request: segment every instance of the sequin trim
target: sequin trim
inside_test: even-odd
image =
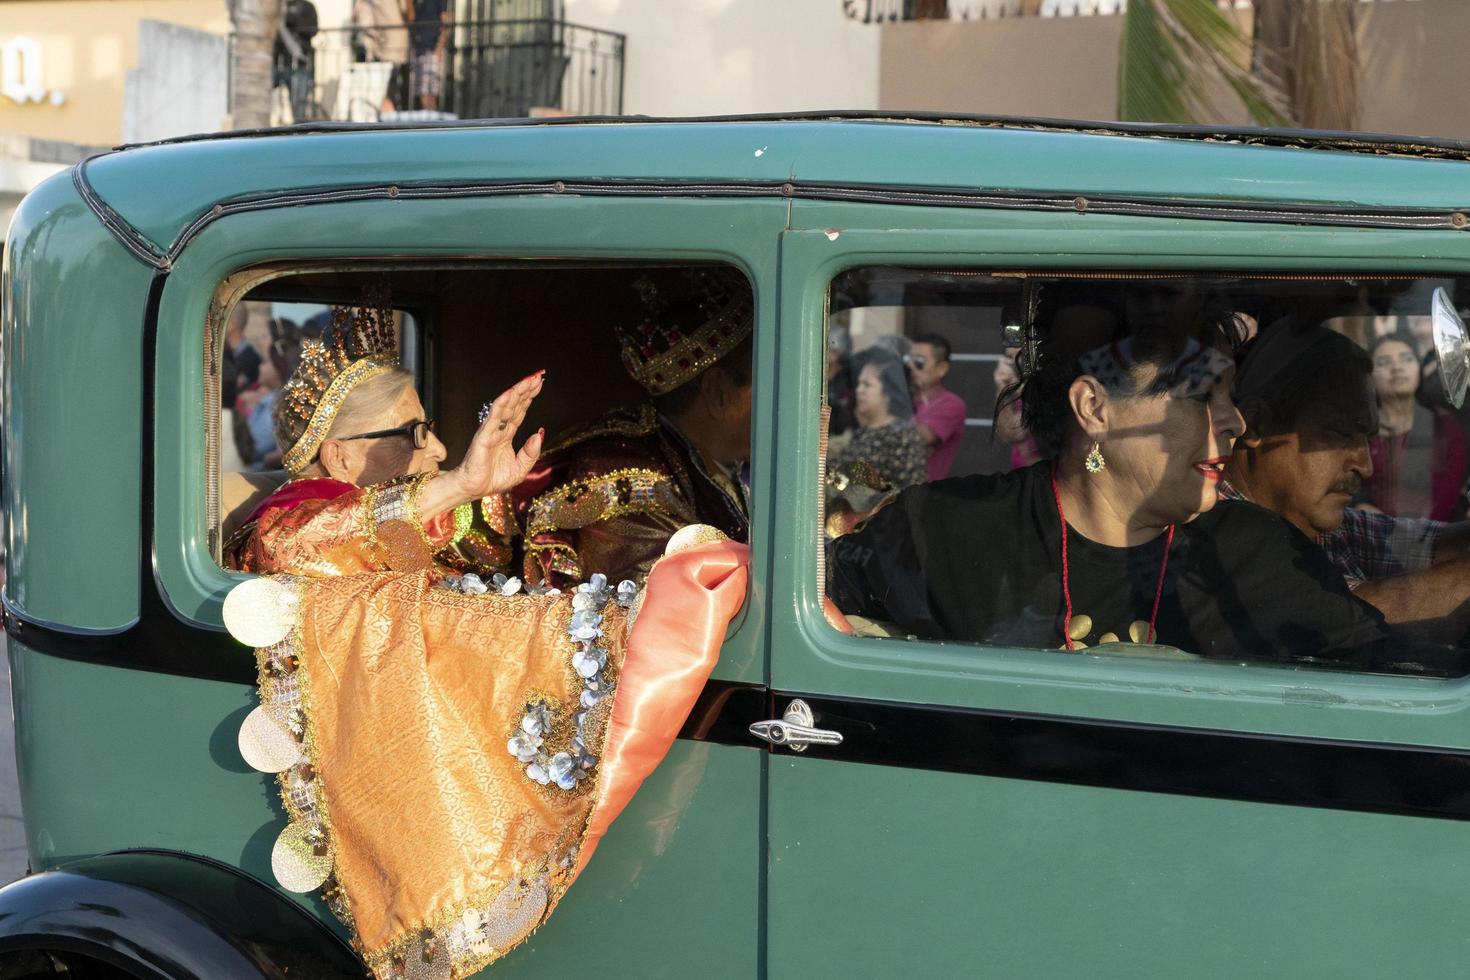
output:
[[[589,478],[571,481],[537,498],[529,509],[526,537],[553,531],[580,529],[596,522],[631,513],[669,513],[677,509],[681,498],[667,474],[655,470],[639,468],[626,468]]]
[[[474,518],[473,505],[467,502],[459,505],[453,510],[454,527],[451,539],[451,544],[464,538],[470,530]]]
[[[299,669],[302,644],[301,626],[297,622],[285,639],[273,646],[257,649],[258,693],[260,704],[270,713],[284,720],[287,728],[302,744],[303,761],[276,775],[277,786],[290,823],[300,823],[308,828],[308,833],[330,850],[334,836],[327,799],[327,789],[318,767],[319,755],[314,728],[310,722],[312,715],[310,692],[306,672]],[[354,948],[360,949],[355,940],[355,927],[349,901],[333,877],[329,877],[320,891],[331,912],[354,933]],[[274,580],[295,593],[298,609],[301,601],[299,578],[277,575]]]
[[[383,353],[360,359],[347,367],[335,377],[314,409],[310,420],[302,436],[283,457],[283,465],[292,474],[300,476],[315,458],[332,425],[343,402],[358,384],[398,367],[397,356],[391,353]]]
[[[424,976],[462,980],[487,966],[530,937],[549,917],[571,880],[592,813],[578,825],[563,832],[534,870],[514,874],[507,883],[478,894],[433,916],[423,927],[412,930],[368,957],[358,940],[350,902],[332,874],[319,891],[329,910],[350,930],[352,946],[377,980],[404,980]],[[309,837],[331,851],[334,836],[325,781],[320,773],[307,672],[300,669],[302,630],[299,621],[279,644],[257,650],[258,692],[261,705],[285,720],[288,730],[302,743],[304,760],[277,776],[277,784],[289,821],[307,826]],[[573,713],[582,696],[572,693],[572,712],[563,707],[562,738],[569,731],[583,736],[600,751],[610,713],[617,664],[608,664],[601,675],[610,679],[603,698],[580,719]],[[583,608],[603,608],[609,600],[626,609],[641,594],[630,581],[609,590],[604,577],[578,587]],[[300,578],[280,575],[274,580],[296,592],[300,604]],[[577,783],[582,794],[595,789],[595,771]],[[531,691],[527,701],[556,701],[551,694]],[[572,667],[576,691],[585,690],[582,676]],[[568,627],[575,647],[582,649],[575,627]]]
[[[715,318],[675,344],[668,350],[645,361],[625,347],[623,353],[624,364],[631,376],[654,396],[666,394],[696,377],[739,345],[752,331],[751,302],[747,299],[725,310]]]
[[[611,412],[584,428],[576,430],[543,450],[543,457],[587,441],[613,435],[637,438],[652,435],[658,428],[657,412],[651,404],[646,403],[633,408],[624,407]]]
[[[614,589],[609,586],[606,576],[599,573],[575,589],[572,601],[573,614],[567,628],[573,651],[570,658],[567,704],[540,691],[528,692],[523,716],[508,737],[507,751],[524,765],[526,777],[548,791],[584,793],[592,788],[601,746],[620,665],[612,660],[608,648],[603,645],[603,612],[611,601],[626,610],[639,592],[635,583],[626,579]]]

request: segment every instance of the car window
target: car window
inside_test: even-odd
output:
[[[250,570],[245,542],[260,531],[273,506],[297,501],[276,495],[292,479],[354,480],[325,472],[320,453],[292,460],[293,433],[308,422],[283,418],[279,407],[307,404],[284,388],[314,345],[327,344],[356,316],[390,324],[399,348],[399,363],[413,374],[426,431],[383,434],[391,423],[350,418],[345,401],[327,437],[367,447],[375,460],[423,449],[443,469],[458,464],[475,433],[481,407],[517,380],[542,369],[546,385],[522,426],[521,440],[544,428],[544,452],[530,480],[504,501],[480,501],[457,521],[450,566],[559,585],[601,572],[613,580],[642,577],[675,529],[690,523],[710,524],[743,541],[748,527],[753,295],[745,275],[725,266],[605,265],[542,261],[533,265],[508,263],[317,269],[276,274],[246,295],[221,322],[219,414],[213,432],[217,471],[216,560],[227,567]]]
[[[1132,274],[874,268],[851,269],[834,280],[829,294],[822,526],[830,619],[841,629],[873,636],[1118,655],[1267,663],[1375,672],[1464,675],[1470,569],[1466,556],[1467,409],[1460,307],[1470,305],[1466,281],[1432,276]]]
[[[281,388],[299,364],[303,343],[320,339],[332,317],[334,307],[328,303],[262,299],[238,302],[227,322],[221,354],[220,397],[220,473],[267,474],[255,482],[268,482],[270,475],[282,470],[282,448],[277,444],[272,427],[272,409]],[[424,392],[420,351],[422,347],[421,325],[410,310],[394,309],[395,329],[403,366],[414,373],[421,396]]]

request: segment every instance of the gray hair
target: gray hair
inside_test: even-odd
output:
[[[414,379],[412,373],[406,369],[397,367],[362,382],[352,389],[341,405],[325,438],[339,438],[370,430],[377,420],[388,414],[407,388],[412,386]],[[272,410],[272,418],[277,444],[283,451],[289,450],[304,435],[308,422],[284,411],[285,400],[277,398]]]

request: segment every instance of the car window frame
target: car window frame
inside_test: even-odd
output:
[[[773,398],[760,393],[774,387],[776,325],[774,272],[785,210],[783,203],[655,198],[548,198],[537,196],[320,204],[306,225],[300,209],[249,212],[219,220],[203,231],[174,264],[159,300],[157,343],[153,355],[157,380],[154,467],[153,573],[157,590],[171,614],[186,625],[221,633],[223,597],[247,576],[218,567],[210,548],[204,493],[206,396],[204,387],[205,343],[209,323],[222,332],[217,295],[221,282],[252,269],[340,262],[400,262],[520,264],[548,260],[602,264],[726,264],[748,278],[755,295],[754,409],[751,469],[753,482],[770,481]],[[716,678],[757,684],[766,674],[766,653],[760,617],[771,517],[769,498],[757,499],[751,509],[749,600],[729,631]],[[418,248],[405,248],[405,234],[423,235],[426,227],[436,228],[433,242]]]
[[[787,691],[838,691],[849,696],[1173,726],[1213,728],[1305,737],[1343,738],[1470,748],[1470,678],[1436,679],[1211,662],[1160,661],[842,635],[824,620],[818,576],[818,407],[824,404],[827,302],[830,283],[842,271],[873,265],[958,269],[1258,272],[1272,269],[1331,273],[1345,266],[1359,272],[1470,275],[1470,240],[1431,233],[1369,232],[1350,237],[1329,229],[1261,227],[1184,220],[1142,229],[1138,220],[1092,215],[1080,232],[1076,216],[1005,218],[1006,227],[983,231],[984,218],[971,218],[970,227],[924,227],[921,221],[872,229],[851,218],[835,238],[827,227],[797,228],[782,235],[782,331],[799,338],[800,354],[783,362],[780,383],[783,410],[809,405],[787,457],[811,461],[798,472],[780,470],[782,499],[793,502],[778,515],[776,534],[791,544],[791,559],[773,569],[772,588],[791,597],[779,605],[772,626],[772,686]],[[902,247],[894,247],[895,227],[915,229]],[[1403,258],[1385,258],[1389,238]],[[1197,248],[1201,240],[1213,243],[1209,253]]]

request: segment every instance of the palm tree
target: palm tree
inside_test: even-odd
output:
[[[270,125],[270,105],[272,85],[272,55],[281,12],[282,0],[230,0],[229,6],[234,30],[232,88],[233,103],[232,108],[234,127],[238,129],[264,128]]]
[[[1360,70],[1356,39],[1356,0],[1252,0],[1256,36],[1248,39],[1216,0],[1129,0],[1120,49],[1119,86],[1119,117],[1125,121],[1202,122],[1220,113],[1209,94],[1223,80],[1257,123],[1347,130],[1356,128],[1359,115],[1358,82]]]

